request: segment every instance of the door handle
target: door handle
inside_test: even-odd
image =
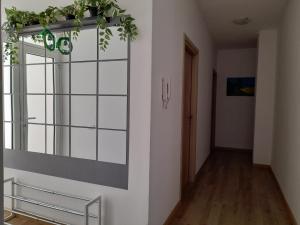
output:
[[[27,120],[34,120],[38,118],[35,117],[28,117]]]
[[[35,117],[28,117],[26,121],[23,121],[23,123],[24,125],[22,126],[27,127],[27,124],[29,120],[34,120],[38,118]]]

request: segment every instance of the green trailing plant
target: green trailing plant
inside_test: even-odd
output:
[[[12,9],[5,9],[5,11],[7,18],[7,22],[3,23],[2,29],[6,32],[7,36],[7,41],[5,44],[4,48],[5,60],[7,60],[9,56],[12,63],[14,64],[18,63],[18,50],[17,43],[19,42],[19,38],[20,38],[19,34],[26,25],[29,24],[29,20],[33,13],[23,11],[19,11],[14,7],[10,8]]]
[[[86,0],[86,5],[92,7],[97,7],[98,6],[100,1],[98,0]]]
[[[67,6],[60,9],[59,8],[60,15],[61,15],[67,19],[65,20],[73,20],[75,26],[72,32],[73,35],[72,35],[74,39],[77,39],[78,36],[80,31],[81,19],[80,20],[78,15],[77,17],[77,7],[75,6],[75,2],[74,4],[70,5]],[[64,35],[66,36],[67,34],[65,33]]]
[[[30,12],[26,14],[26,18],[27,16],[26,21],[27,22],[26,26],[35,25],[40,24],[40,19],[39,15],[38,15],[33,12]]]
[[[87,0],[87,1],[92,3],[94,5],[96,1],[96,5],[98,10],[97,21],[97,25],[100,31],[99,35],[100,37],[99,43],[100,47],[100,49],[104,51],[106,50],[113,35],[113,34],[111,30],[108,25],[109,21],[110,23],[111,18],[117,17],[117,16],[119,9],[120,9],[115,0]]]
[[[88,10],[89,10],[91,18],[92,17],[98,16],[98,5],[97,7],[98,0],[86,0],[86,5]]]
[[[99,30],[99,44],[101,50],[105,51],[108,47],[113,34],[109,24],[113,19],[118,18],[120,20],[118,25],[119,38],[124,41],[128,39],[135,40],[138,34],[138,29],[135,23],[135,19],[119,6],[116,0],[75,0],[73,4],[61,8],[50,6],[43,11],[39,13],[18,10],[14,7],[5,10],[7,19],[7,21],[3,24],[2,29],[7,33],[7,41],[4,50],[4,56],[7,60],[9,56],[13,64],[18,63],[18,43],[20,38],[20,34],[25,27],[28,26],[39,24],[45,28],[52,24],[62,20],[63,17],[65,20],[72,19],[74,27],[72,31],[72,35],[73,39],[77,39],[86,11],[92,8],[94,16],[96,15],[97,27]],[[40,34],[32,35],[32,39],[39,42],[43,41]],[[68,36],[68,34],[64,32],[64,36]]]
[[[60,14],[59,9],[56,7],[49,6],[46,10],[38,14],[40,24],[44,27],[46,27],[50,24],[55,23],[58,21],[58,18]]]
[[[120,16],[120,25],[118,29],[119,33],[120,39],[126,41],[128,37],[131,41],[134,41],[138,35],[138,29],[135,23],[134,24],[135,19],[129,15],[122,15],[124,16]]]
[[[59,9],[56,7],[50,6],[45,10],[35,15],[38,17],[39,23],[39,24],[45,28],[49,25],[54,23],[58,22],[58,21],[60,14]],[[43,42],[43,39],[41,34],[34,34],[36,35],[32,35],[32,39],[36,42]]]
[[[126,41],[128,37],[131,40],[135,40],[138,34],[138,29],[134,22],[135,20],[130,14],[126,14],[126,10],[120,8],[116,0],[88,0],[86,1],[94,7],[95,3],[98,8],[98,12],[97,21],[98,27],[100,30],[100,38],[99,42],[101,50],[105,51],[106,50],[113,35],[112,31],[108,26],[108,22],[113,18],[120,18],[120,23],[117,30],[119,34],[120,39]]]
[[[74,39],[77,39],[79,34],[81,25],[82,25],[82,21],[84,18],[85,11],[87,10],[86,3],[85,5],[85,0],[75,0],[74,5],[74,12],[75,18],[73,22],[75,26],[72,33]]]

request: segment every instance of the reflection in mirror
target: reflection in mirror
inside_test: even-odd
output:
[[[31,152],[44,153],[46,153],[45,140],[45,130],[46,132],[45,126],[42,125],[28,124],[28,129],[27,133],[28,135],[27,142],[28,140],[27,146],[27,150]]]
[[[100,144],[99,151],[99,160],[105,162],[110,162],[120,164],[126,164],[126,132],[118,131],[113,131],[101,130],[99,133],[98,138],[99,146]]]
[[[51,65],[53,68],[53,74],[54,78],[52,82],[51,81],[50,82],[51,78],[47,78],[50,80],[48,81],[47,79],[47,84],[52,83],[54,85],[52,89],[48,86],[50,88],[47,88],[48,94],[53,94],[53,92],[56,94],[68,94],[69,92],[69,64],[67,63],[57,63],[50,65],[52,64],[46,65],[49,66]],[[46,77],[51,77],[52,76],[48,76]]]
[[[72,107],[71,110],[71,125],[76,126],[83,126],[91,128],[96,128],[96,97],[86,96],[72,96],[71,99],[71,103]]]
[[[12,76],[11,71],[12,73],[12,68],[9,66],[4,66],[3,71],[3,90],[4,94],[7,94],[12,92],[11,90],[12,80]]]
[[[4,98],[4,105],[6,106],[4,112],[4,121],[8,121],[11,122],[12,120],[12,96],[10,95],[5,95]]]
[[[82,30],[77,40],[72,40],[74,48],[71,55],[62,55],[56,50],[52,52],[44,48],[43,44],[36,43],[27,37],[21,40],[19,46],[20,51],[19,56],[20,65],[9,65],[9,59],[5,61],[3,71],[4,95],[5,149],[14,149],[43,154],[47,154],[121,164],[127,164],[128,113],[128,43],[119,40],[116,33],[107,51],[103,53],[97,46],[97,40],[98,36],[97,29]],[[63,33],[55,33],[55,37],[61,37]],[[117,28],[111,28],[115,32]]]
[[[7,149],[12,149],[13,147],[13,142],[12,135],[13,137],[12,132],[13,132],[12,127],[12,123],[6,122],[4,124],[5,135],[4,140],[6,150]]]
[[[115,61],[113,62],[105,62],[99,63],[100,73],[101,74],[99,80],[99,93],[103,95],[111,95],[115,94],[120,95],[126,95],[127,93],[127,62],[125,61]]]
[[[55,130],[53,126],[48,126],[46,127],[47,135],[46,152],[48,154],[55,154],[55,146],[54,148],[55,142]]]
[[[71,84],[72,88],[72,94],[91,94],[96,95],[96,90],[97,70],[97,63],[93,62],[94,63],[72,63],[71,68],[72,72],[72,76],[71,80],[72,80]]]
[[[96,133],[94,129],[78,128],[72,128],[71,133],[72,137],[71,138],[72,142],[71,143],[72,147],[71,150],[71,156],[75,158],[80,158],[87,159],[96,160],[96,150],[95,152],[96,146]]]
[[[54,152],[56,155],[65,156],[69,157],[70,155],[69,148],[70,150],[69,141],[70,140],[69,133],[70,129],[68,127],[60,126],[55,126],[55,141]]]
[[[55,110],[54,102],[55,100],[53,95],[47,95],[46,98],[47,105],[46,108],[47,111],[46,114],[47,115],[46,122],[44,123],[48,124],[52,124],[51,125],[55,124],[55,114],[54,110]]]
[[[47,107],[52,109],[49,110],[53,109],[53,117],[52,119],[50,115],[49,118],[49,122],[53,121],[49,124],[53,124],[59,126],[67,126],[70,124],[69,119],[70,113],[69,115],[69,111],[70,103],[69,105],[70,99],[70,97],[65,95],[57,95],[53,96],[51,95],[47,97],[53,98],[54,97],[56,98],[52,100],[53,103],[54,104]],[[54,120],[55,122],[54,124],[53,122]]]
[[[45,66],[43,65],[26,65],[26,70],[27,86],[26,86],[28,95],[29,94],[41,94],[45,92],[45,75],[44,77],[45,71]]]
[[[96,61],[97,59],[97,30],[95,29],[90,29],[86,30],[82,30],[80,33],[79,37],[75,40],[72,41],[74,47],[73,48],[72,57],[72,61]]]
[[[100,97],[99,98],[99,127],[104,128],[119,129],[124,130],[126,129],[127,113],[127,101],[126,97],[114,97],[102,96]]]
[[[28,95],[27,98],[27,117],[23,119],[27,120],[25,122],[31,123],[35,123],[45,124],[45,97],[41,95]]]
[[[26,65],[35,64],[42,64],[42,67],[44,62],[45,64],[45,57],[32,54],[28,53],[27,53],[25,57],[26,63]]]
[[[112,45],[111,43],[108,48],[105,52],[101,51],[99,51],[100,55],[100,59],[103,60],[123,59],[127,59],[128,55],[128,43],[123,41],[120,41],[117,32],[118,27],[112,27],[111,29],[114,35],[113,36],[111,41]]]

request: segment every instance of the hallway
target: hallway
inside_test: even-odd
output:
[[[176,220],[172,225],[291,225],[288,211],[275,181],[269,170],[265,168],[252,167],[252,155],[249,153],[217,151],[211,155],[201,171],[196,182],[195,188],[192,193],[183,204],[181,214],[176,216]]]

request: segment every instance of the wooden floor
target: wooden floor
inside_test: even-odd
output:
[[[38,220],[32,219],[31,218],[19,215],[16,215],[16,217],[6,222],[12,225],[50,225],[50,223],[43,222]],[[5,217],[9,215],[9,213],[5,211],[4,215]]]
[[[201,171],[196,183],[195,188],[183,203],[183,207],[179,215],[175,216],[175,222],[171,225],[292,225],[286,206],[274,179],[270,172],[267,168],[254,168],[252,164],[252,158],[251,154],[245,153],[218,151],[211,156]]]

